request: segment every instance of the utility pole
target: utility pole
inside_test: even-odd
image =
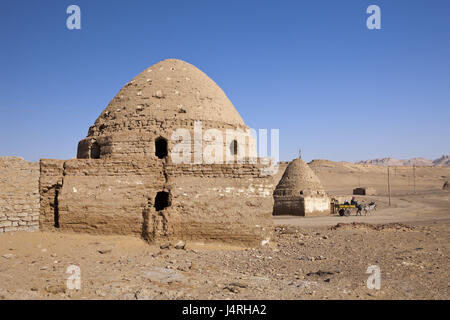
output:
[[[389,202],[389,206],[391,206],[391,196],[390,181],[390,173],[389,168],[390,170],[389,165],[387,169],[388,177],[388,190]]]
[[[413,167],[413,181],[414,189],[414,193],[416,193],[416,169],[414,164]]]

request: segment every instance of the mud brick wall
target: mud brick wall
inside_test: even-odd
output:
[[[48,230],[55,227],[55,217],[58,213],[58,203],[57,201],[58,195],[62,186],[64,168],[63,168],[65,160],[40,159],[40,181],[39,185],[40,201],[40,214],[39,221],[41,230]]]
[[[196,157],[195,152],[200,153],[206,158],[212,159],[208,163],[225,163],[230,159],[234,159],[237,155],[241,158],[256,158],[257,154],[256,139],[250,135],[250,132],[221,124],[211,132],[207,131],[210,124],[207,122],[201,122],[205,126],[195,130],[188,127],[174,127],[183,130],[177,132],[174,128],[161,128],[156,132],[126,131],[126,133],[114,133],[106,135],[85,138],[79,142],[77,156],[78,159],[118,157],[124,158],[135,157],[156,157],[155,153],[156,149],[155,141],[159,139],[164,139],[167,143],[168,154],[171,156],[173,151],[174,159],[170,156],[168,161],[181,162],[181,157],[184,163],[193,163]],[[216,150],[220,150],[220,156],[215,157]],[[232,142],[237,144],[236,150],[231,146]]]
[[[143,220],[143,211],[149,204],[149,198],[154,197],[157,191],[163,188],[166,179],[163,174],[161,161],[148,161],[148,159],[129,159],[125,161],[118,159],[89,159],[61,161],[57,160],[41,159],[41,166],[41,228],[45,230],[52,229],[56,227],[62,230],[98,234],[111,234],[136,235],[141,236]]]
[[[175,237],[185,240],[217,240],[221,242],[242,243],[253,245],[258,245],[264,240],[272,240],[272,232],[273,182],[271,177],[249,176],[239,178],[231,176],[210,177],[199,174],[174,177],[171,185],[172,207],[167,212],[167,221],[171,222],[172,231]]]
[[[39,163],[32,163],[17,157],[0,157],[0,233],[15,231],[34,231],[39,229],[39,210],[40,206],[39,195]]]
[[[165,160],[156,160],[152,157],[133,158],[77,159],[64,161],[52,160],[41,160],[41,226],[43,230],[57,227],[62,230],[99,234],[112,234],[135,235],[153,242],[172,240],[207,240],[259,244],[263,240],[271,239],[272,211],[273,204],[272,191],[274,187],[273,177],[261,175],[261,165],[168,165]],[[157,210],[155,205],[157,194],[166,191],[170,196],[170,205],[163,210]]]

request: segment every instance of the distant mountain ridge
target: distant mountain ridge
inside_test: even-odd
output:
[[[401,160],[393,158],[381,158],[370,160],[365,160],[356,162],[356,164],[367,164],[383,166],[441,166],[450,166],[450,155],[444,155],[438,159],[432,160],[428,159],[419,157],[406,160]]]

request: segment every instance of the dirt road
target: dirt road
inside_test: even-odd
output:
[[[403,223],[416,224],[420,224],[437,222],[441,223],[446,222],[450,222],[450,193],[443,191],[435,191],[431,192],[422,192],[415,194],[407,194],[400,196],[393,197],[391,200],[391,206],[388,205],[388,197],[384,196],[359,196],[355,198],[366,203],[373,201],[377,204],[377,210],[372,212],[368,216],[356,216],[354,211],[351,216],[343,217],[336,215],[314,217],[274,216],[274,222],[278,225],[293,225],[303,227],[317,227],[332,226],[342,222],[344,223],[359,222],[378,224],[398,222]],[[346,196],[350,199],[352,195]]]

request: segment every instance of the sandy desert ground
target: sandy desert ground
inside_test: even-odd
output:
[[[391,206],[388,205],[387,188],[387,168],[370,165],[359,165],[318,160],[310,164],[330,194],[351,197],[352,188],[359,186],[371,186],[377,189],[377,196],[357,197],[360,201],[377,203],[378,209],[372,216],[344,217],[332,216],[305,218],[280,216],[275,218],[275,242],[260,248],[246,248],[210,243],[187,243],[183,249],[176,249],[173,244],[167,248],[148,244],[138,238],[117,236],[97,236],[51,232],[13,233],[0,235],[0,299],[450,299],[449,259],[450,237],[450,191],[442,191],[443,182],[450,179],[450,167],[416,167],[416,190],[415,194],[411,167],[391,168]],[[78,265],[81,271],[81,291],[66,289],[67,267],[71,265]],[[366,288],[367,268],[375,264],[381,269],[381,289]]]

